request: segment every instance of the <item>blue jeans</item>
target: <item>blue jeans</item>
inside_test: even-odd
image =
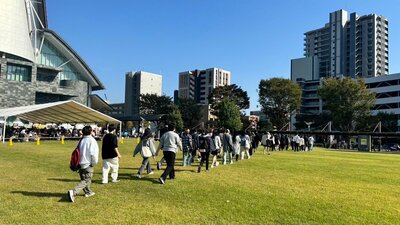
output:
[[[226,152],[224,147],[223,158],[223,164],[227,164],[226,163],[227,154],[229,154],[229,159],[230,161],[228,162],[233,162],[233,157],[232,152],[227,152],[230,150],[227,151]]]
[[[186,151],[184,152],[183,153],[183,166],[191,166],[192,159],[192,155],[190,151]]]

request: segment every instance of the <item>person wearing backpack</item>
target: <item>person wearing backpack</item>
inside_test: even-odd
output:
[[[143,135],[142,134],[141,140],[137,146],[136,147],[134,151],[133,157],[134,157],[139,153],[142,155],[143,159],[141,166],[138,171],[136,175],[136,177],[140,179],[142,176],[142,174],[145,169],[147,170],[147,174],[150,175],[154,173],[151,168],[150,161],[150,157],[155,155],[155,149],[154,145],[153,136],[150,129],[146,128]]]
[[[92,128],[89,126],[85,126],[82,130],[83,137],[81,139],[78,147],[80,152],[80,167],[79,171],[80,179],[80,183],[74,187],[74,189],[68,191],[68,197],[71,202],[75,202],[75,196],[79,194],[83,190],[85,194],[85,197],[90,197],[96,194],[91,189],[91,183],[94,170],[94,166],[98,163],[99,148],[97,143],[95,139],[93,138],[92,133]]]
[[[112,124],[108,126],[108,133],[104,135],[102,142],[102,157],[103,161],[102,176],[102,184],[107,184],[108,182],[108,174],[111,167],[112,171],[111,176],[113,184],[114,183],[119,182],[118,178],[119,160],[121,156],[118,150],[118,142],[116,134],[116,130],[115,126]]]
[[[202,165],[203,167],[204,161],[206,164],[206,171],[209,171],[209,159],[210,151],[215,150],[215,145],[213,142],[212,138],[212,134],[213,130],[211,129],[210,129],[208,134],[204,134],[199,137],[199,151],[201,155],[201,159],[200,164],[198,168],[198,173],[202,172],[201,171]]]

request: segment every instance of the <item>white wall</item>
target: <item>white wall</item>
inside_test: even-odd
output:
[[[1,17],[0,22],[0,51],[15,55],[29,60],[34,62],[34,52],[29,34],[28,18],[25,1],[23,0],[0,0],[0,13]]]

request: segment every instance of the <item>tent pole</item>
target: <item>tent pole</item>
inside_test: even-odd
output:
[[[122,121],[119,122],[120,128],[119,137],[121,140],[122,136]]]
[[[2,139],[3,145],[5,142],[6,128],[6,123],[7,117],[4,117],[3,130],[2,137],[3,141]]]

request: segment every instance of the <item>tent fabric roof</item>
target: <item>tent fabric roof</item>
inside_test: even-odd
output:
[[[0,109],[0,117],[5,117],[16,116],[21,119],[26,120],[30,122],[37,123],[99,123],[103,122],[114,123],[120,123],[120,121],[97,111],[75,101],[69,100],[70,101],[65,101],[50,103],[25,106],[10,108]]]

